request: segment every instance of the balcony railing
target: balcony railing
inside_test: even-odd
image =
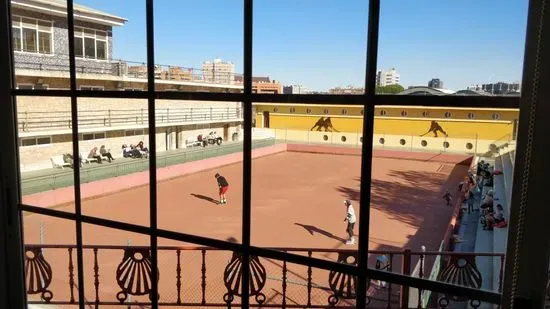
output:
[[[192,246],[158,246],[159,306],[190,306],[229,307],[240,303],[241,290],[240,283],[242,256],[237,253],[212,248]],[[305,308],[354,308],[356,293],[356,278],[333,271],[329,271],[252,256],[250,261],[251,285],[249,289],[252,307]],[[151,282],[151,259],[149,247],[135,246],[89,246],[83,246],[85,303],[95,306],[148,306],[152,297]],[[398,272],[409,275],[414,268],[413,276],[476,288],[481,288],[484,279],[475,261],[484,258],[504,260],[503,254],[436,252],[414,252],[406,251],[370,251],[369,266],[391,272]],[[30,304],[49,304],[68,305],[77,303],[76,266],[76,245],[26,245],[25,252],[27,292]],[[427,304],[447,308],[451,302],[460,302],[473,308],[479,307],[481,302],[445,295],[433,294],[371,279],[367,294],[369,307],[397,308],[406,304],[421,308]],[[357,252],[353,250],[325,249],[271,248],[282,251],[334,260],[341,263],[357,265]]]
[[[161,126],[164,124],[180,124],[236,120],[241,119],[242,113],[241,108],[227,107],[212,107],[208,108],[156,108],[156,123]],[[78,112],[78,122],[80,128],[99,128],[125,126],[147,127],[148,121],[148,113],[146,108],[139,109],[118,109],[96,110],[83,110]],[[20,132],[27,132],[43,130],[71,129],[71,111],[47,111],[43,112],[35,111],[18,112],[18,128]]]
[[[205,70],[194,68],[173,65],[155,64],[155,79],[188,82],[195,82],[207,84],[219,84],[224,85],[243,84],[239,80],[242,74],[227,72],[223,72],[215,69],[211,70]],[[115,59],[110,61],[100,62],[88,61],[84,59],[78,59],[75,69],[77,74],[97,74],[111,76],[116,76],[141,79],[147,80],[147,68],[145,64],[141,62],[130,61]],[[15,69],[26,70],[64,72],[69,72],[68,55],[64,55],[56,54],[56,56],[65,57],[67,62],[63,64],[34,61],[25,61],[17,60],[15,63]]]

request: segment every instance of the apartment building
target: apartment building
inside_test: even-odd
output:
[[[218,58],[211,61],[207,61],[203,62],[202,67],[202,71],[204,82],[223,84],[234,84],[235,68],[233,62],[224,61]]]
[[[397,72],[395,68],[393,68],[388,71],[384,71],[380,70],[377,71],[376,80],[376,86],[381,87],[398,84],[400,83],[400,76]]]

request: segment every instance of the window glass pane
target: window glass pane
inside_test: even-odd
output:
[[[43,53],[47,53],[47,54],[51,53],[51,33],[41,32],[38,33],[39,43],[39,52]]]
[[[97,47],[97,59],[105,60],[106,58],[107,51],[106,50],[106,42],[104,41],[96,41]]]
[[[87,28],[83,28],[84,34],[84,36],[90,36],[95,37],[95,31]]]
[[[13,47],[15,51],[20,51],[21,49],[21,28],[15,28],[15,27],[11,29],[13,30],[12,31]]]
[[[70,212],[74,212],[74,192],[73,188],[74,178],[72,165],[79,161],[72,158],[72,138],[70,133],[71,113],[70,98],[26,96],[17,96],[17,114],[18,134],[23,138],[22,146],[38,144],[42,146],[32,147],[20,147],[18,151],[20,168],[22,201],[26,204],[35,206],[56,208],[58,210]],[[47,131],[48,135],[43,134]]]
[[[86,132],[79,142],[79,148],[85,163],[80,173],[82,184],[81,190],[83,198],[82,205],[84,214],[97,216],[103,218],[143,225],[149,225],[149,170],[148,149],[151,147],[148,142],[148,134],[137,136],[125,136],[125,131],[129,128],[146,128],[148,123],[147,100],[141,100],[117,98],[78,98],[79,131]],[[136,147],[141,140],[144,144],[143,148]],[[106,185],[97,186],[102,183]],[[91,199],[86,197],[95,197]]]
[[[514,1],[505,6],[496,0],[488,0],[481,3],[469,0],[452,3],[423,1],[407,2],[389,0],[382,2],[380,9],[380,26],[378,58],[378,68],[383,72],[377,78],[377,84],[386,92],[391,92],[391,87],[383,86],[393,69],[402,76],[403,94],[416,95],[475,95],[479,96],[504,95],[519,95],[525,44],[528,1]],[[488,36],[479,36],[479,29],[483,29]]]
[[[22,146],[29,146],[36,145],[36,139],[32,138],[28,139],[22,139]]]
[[[78,309],[78,269],[75,228],[76,224],[73,220],[62,219],[30,212],[22,212],[24,256],[24,261],[26,269],[27,295],[28,308],[39,307],[51,307],[51,302],[61,301],[71,305],[62,306],[67,309]],[[93,264],[86,264],[90,265],[93,270]]]
[[[42,138],[37,138],[37,144],[41,145],[42,144],[50,144],[51,142],[51,138],[49,137],[40,137]]]
[[[96,39],[99,40],[106,40],[106,32],[100,31],[96,31]]]
[[[363,117],[360,112],[361,106],[332,106],[317,104],[312,105],[272,104],[254,103],[254,124],[253,133],[256,143],[274,140],[278,143],[253,150],[252,173],[252,237],[251,241],[253,245],[269,247],[298,248],[325,248],[357,250],[360,204],[359,195],[356,191],[359,187]],[[283,236],[275,238],[267,236],[271,230],[285,231]],[[335,255],[320,254],[319,257],[335,261]],[[352,205],[345,205],[343,200],[349,200]],[[348,112],[345,116],[340,112],[344,109]],[[349,230],[347,220],[349,212]]]
[[[23,51],[28,52],[35,52],[37,51],[36,47],[37,35],[37,31],[32,29],[23,28]]]
[[[94,138],[94,137],[93,133],[86,133],[88,134],[83,134],[82,137],[83,140],[93,140]]]
[[[77,36],[81,37],[83,34],[83,29],[80,27],[75,27],[74,31],[74,35]]]
[[[75,57],[83,57],[83,39],[78,37],[75,37],[74,43],[75,47]]]
[[[25,27],[29,28],[36,29],[37,25],[37,21],[33,19],[26,18],[22,18],[22,26]]]
[[[253,65],[254,77],[262,78],[268,76],[279,83],[278,93],[298,94],[317,93],[342,94],[364,94],[368,13],[368,1],[257,1],[254,6],[254,32]],[[259,93],[273,93],[274,88],[263,84],[261,79],[253,80],[253,88]],[[277,26],[281,20],[285,20],[283,31]],[[307,12],[306,17],[302,12]]]
[[[95,58],[95,39],[86,37],[84,42],[85,56],[87,58]]]
[[[42,31],[51,32],[52,30],[52,24],[51,22],[43,21],[38,21],[38,30]]]
[[[241,102],[232,102],[173,100],[156,100],[156,141],[158,185],[158,227],[223,240],[241,241],[242,219],[242,172],[243,144],[240,138],[242,134],[240,127],[242,121]],[[274,140],[254,141],[254,147],[264,147],[274,143]],[[175,176],[168,179],[160,178],[171,173]],[[216,178],[216,173],[222,177]],[[179,198],[173,198],[176,193]],[[223,223],[220,216],[224,217]]]

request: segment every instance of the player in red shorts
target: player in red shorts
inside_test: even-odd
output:
[[[226,196],[225,195],[228,189],[229,185],[225,177],[221,176],[220,174],[216,173],[215,176],[216,179],[218,184],[219,189],[220,203],[221,204],[226,204],[227,202]]]

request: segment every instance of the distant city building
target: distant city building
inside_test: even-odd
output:
[[[466,87],[467,90],[480,91],[482,90],[482,85],[478,84],[474,84]]]
[[[376,85],[377,87],[381,87],[398,84],[400,83],[400,76],[397,72],[395,68],[392,68],[392,69],[388,71],[384,71],[380,70],[377,72],[376,79]]]
[[[252,77],[252,92],[255,93],[278,94],[282,94],[282,86],[279,82],[275,80],[271,80],[270,77]],[[239,74],[235,76],[234,80],[236,84],[243,84],[243,76]]]
[[[428,87],[440,89],[444,88],[443,83],[443,81],[438,78],[432,78],[428,83]]]
[[[203,78],[205,82],[215,83],[220,84],[234,84],[234,79],[235,73],[234,64],[231,62],[225,62],[220,59],[216,59],[213,61],[207,61],[203,62],[202,69]]]
[[[482,85],[481,89],[486,92],[493,94],[505,94],[519,92],[520,90],[520,84],[518,83],[514,83],[496,82],[498,83],[484,84]]]
[[[286,94],[305,94],[309,93],[309,90],[303,86],[301,85],[291,85],[287,86],[284,86],[283,89],[283,93]]]
[[[345,87],[337,87],[329,89],[329,94],[364,94],[365,92],[363,87],[358,87],[349,86]]]

